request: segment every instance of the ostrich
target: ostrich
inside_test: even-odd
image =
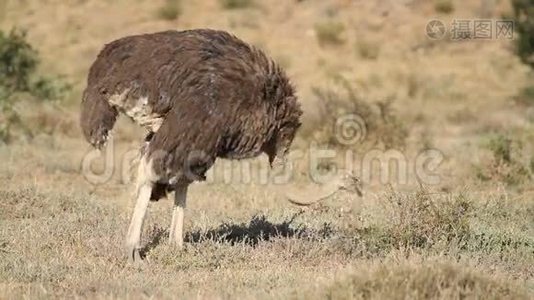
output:
[[[165,197],[169,192],[175,191],[169,240],[179,248],[183,247],[183,224],[187,189],[192,182],[206,180],[205,174],[217,158],[238,159],[253,158],[265,152],[272,166],[284,166],[286,155],[300,125],[301,109],[293,87],[282,69],[260,50],[249,45],[227,32],[207,29],[169,31],[124,37],[106,45],[90,68],[86,88],[83,94],[80,121],[84,137],[94,148],[101,149],[105,144],[120,112],[148,131],[141,153],[136,182],[136,202],[126,240],[126,249],[129,260],[140,260],[140,238],[144,219],[149,202]]]

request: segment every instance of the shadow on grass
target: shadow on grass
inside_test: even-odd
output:
[[[331,235],[331,228],[327,225],[319,231],[309,230],[305,227],[300,225],[293,226],[294,220],[300,215],[297,213],[288,219],[278,223],[274,223],[268,220],[266,216],[262,215],[256,215],[247,223],[224,223],[215,228],[207,230],[196,230],[185,234],[184,241],[192,244],[210,241],[233,244],[244,244],[252,246],[256,246],[261,241],[268,241],[274,238],[296,238],[325,237]],[[169,230],[161,228],[154,228],[149,238],[149,242],[140,250],[142,257],[168,238]]]
[[[273,238],[301,237],[307,233],[306,227],[301,226],[291,227],[298,214],[295,214],[293,217],[280,223],[274,223],[270,221],[264,216],[255,216],[247,223],[231,224],[233,223],[224,223],[216,228],[205,231],[199,230],[188,233],[185,238],[186,242],[193,243],[198,243],[206,241],[226,242],[231,244],[242,243],[253,246],[257,245],[261,241],[268,241]]]

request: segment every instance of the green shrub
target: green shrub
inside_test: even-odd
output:
[[[181,15],[182,11],[182,5],[180,0],[167,0],[163,6],[158,9],[157,14],[159,18],[170,21],[176,19]]]
[[[62,99],[66,91],[71,87],[60,80],[35,75],[39,63],[38,52],[26,41],[26,32],[17,29],[13,29],[7,34],[0,31],[0,135],[0,141],[7,142],[11,140],[13,128],[18,128],[28,133],[30,132],[29,128],[22,122],[20,114],[14,108],[20,93],[25,93],[33,96],[34,100],[55,100]]]
[[[37,52],[32,47],[26,40],[26,32],[13,29],[7,36],[4,32],[0,31],[0,86],[6,89],[10,92],[19,91],[29,91],[30,85],[30,76],[35,72],[38,62]]]
[[[334,21],[326,21],[328,22],[316,23],[315,28],[316,35],[321,46],[328,45],[339,45],[344,43],[345,41],[342,36],[345,30],[345,25],[342,23]]]
[[[36,72],[39,62],[38,52],[26,41],[26,32],[16,29],[12,29],[8,35],[1,31],[0,32],[0,101],[7,101],[15,93],[27,92],[41,100],[49,100],[62,98],[70,86],[58,78],[38,76]]]
[[[513,0],[512,3],[514,14],[515,27],[519,35],[516,40],[517,52],[521,59],[532,67],[534,67],[534,0]]]

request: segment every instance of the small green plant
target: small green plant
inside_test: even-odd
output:
[[[453,0],[436,0],[434,4],[434,7],[437,12],[442,13],[449,14],[453,12],[454,10],[454,5],[452,1]]]
[[[220,3],[223,8],[228,9],[241,9],[246,8],[253,7],[255,4],[254,0],[220,0]]]
[[[517,52],[522,61],[528,64],[532,67],[534,67],[534,0],[513,0],[512,3],[514,13],[513,17],[515,22],[515,27],[519,35],[516,41]]]
[[[342,45],[345,41],[343,37],[342,37],[345,30],[345,26],[343,23],[334,21],[327,21],[325,22],[317,23],[315,26],[315,30],[318,41],[321,46],[328,45]]]
[[[182,4],[180,0],[166,0],[165,4],[161,7],[158,9],[157,14],[160,19],[171,21],[176,19],[181,15],[182,11]]]

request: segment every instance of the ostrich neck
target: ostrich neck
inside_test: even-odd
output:
[[[148,97],[146,96],[137,98],[128,96],[130,89],[125,89],[122,93],[113,95],[107,100],[111,105],[115,107],[121,112],[131,118],[135,123],[151,132],[157,132],[159,129],[163,121],[163,117],[160,115],[152,112],[152,108],[149,104]]]

